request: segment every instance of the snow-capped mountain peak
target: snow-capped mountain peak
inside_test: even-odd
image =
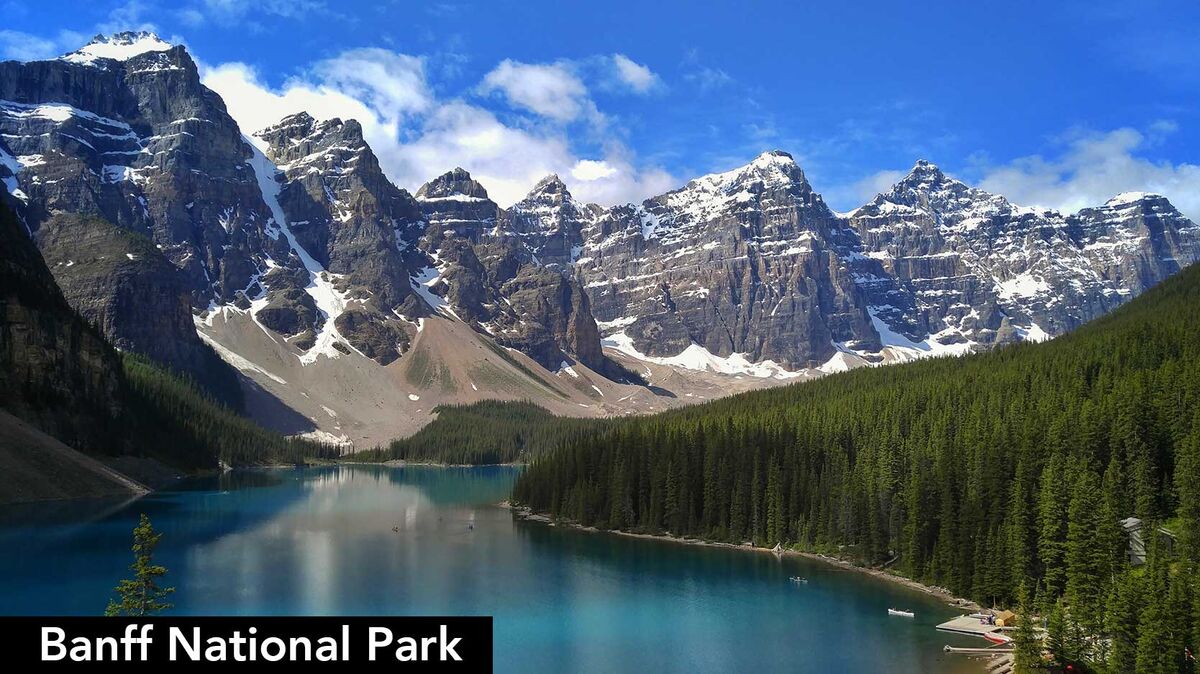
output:
[[[709,220],[720,215],[743,210],[765,199],[764,206],[779,200],[796,203],[808,208],[814,208],[823,216],[832,214],[825,205],[820,195],[811,188],[803,172],[790,154],[781,150],[764,151],[749,163],[728,171],[710,174],[692,180],[682,188],[645,202],[641,207],[651,214],[647,217],[655,222],[649,231],[658,231],[658,225],[671,227],[690,222]],[[665,207],[668,212],[660,212]]]
[[[557,174],[549,174],[537,182],[531,190],[529,196],[546,193],[555,194],[569,194],[567,187]]]
[[[167,51],[176,46],[160,38],[156,33],[145,31],[129,31],[116,33],[110,36],[98,34],[86,45],[80,49],[62,56],[62,60],[85,65],[96,65],[96,61],[102,59],[125,61],[148,52]]]
[[[871,202],[850,213],[850,217],[888,217],[906,214],[916,216],[929,217],[946,226],[955,226],[962,221],[976,222],[1000,214],[1018,214],[1038,212],[1036,209],[1015,206],[1002,196],[972,187],[946,174],[935,164],[926,160],[918,160],[909,173],[888,190],[877,195]]]
[[[554,173],[540,180],[524,199],[510,207],[507,211],[512,231],[522,237],[529,249],[545,264],[562,264],[574,262],[580,257],[584,240],[583,232],[589,229],[606,210],[597,205],[579,202],[572,195],[563,181]]]
[[[747,164],[728,171],[706,175],[692,181],[681,191],[694,190],[709,192],[725,191],[759,182],[768,188],[782,187],[794,184],[808,185],[803,173],[790,154],[781,150],[771,150],[762,153]]]
[[[472,178],[470,173],[460,167],[456,168],[424,184],[415,195],[418,200],[425,201],[430,201],[442,199],[457,200],[476,200],[481,201],[488,200],[488,193],[482,184]]]
[[[967,185],[946,175],[936,164],[923,159],[917,161],[907,175],[892,186],[891,190],[880,194],[875,201],[886,200],[894,203],[916,206],[920,202],[952,193],[965,194],[972,191]]]
[[[1146,192],[1134,191],[1119,193],[1105,202],[1105,206],[1112,207],[1117,207],[1133,205],[1144,201],[1165,199],[1160,195]]]
[[[557,174],[550,174],[538,181],[524,199],[511,207],[512,211],[518,213],[558,213],[568,207],[583,208],[576,201],[566,185]]]

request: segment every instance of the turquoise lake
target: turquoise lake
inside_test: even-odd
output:
[[[518,469],[502,467],[470,468],[348,466],[252,470],[189,481],[130,503],[74,502],[0,507],[0,615],[99,614],[130,561],[130,532],[140,512],[148,514],[163,537],[157,560],[169,569],[168,584],[176,586],[174,613],[208,615],[494,615],[495,669],[499,672],[840,672],[941,673],[982,671],[981,664],[941,652],[943,645],[984,646],[985,642],[937,632],[934,625],[959,612],[926,595],[861,574],[808,560],[579,531],[519,520],[495,504],[507,497]],[[916,610],[916,619],[889,618],[887,607]],[[805,586],[787,582],[793,574],[811,579]]]

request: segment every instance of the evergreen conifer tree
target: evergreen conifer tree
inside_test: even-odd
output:
[[[174,588],[159,586],[159,580],[168,572],[164,567],[154,564],[153,556],[162,536],[154,530],[147,515],[143,513],[133,531],[133,543],[134,563],[129,567],[135,576],[131,579],[120,580],[114,591],[118,596],[118,600],[110,600],[105,612],[106,616],[144,616],[155,615],[174,606],[164,600],[174,592]]]

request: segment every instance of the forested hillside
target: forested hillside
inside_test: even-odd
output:
[[[235,466],[281,463],[298,463],[313,459],[334,459],[340,454],[337,447],[296,438],[287,438],[264,428],[223,406],[189,381],[166,371],[140,356],[125,355],[123,360],[127,400],[126,436],[133,451],[158,458],[172,465],[183,467],[204,467],[219,461]]]
[[[886,563],[906,574],[987,604],[1014,605],[1023,585],[1052,619],[1051,645],[1061,658],[1102,662],[1112,672],[1182,672],[1185,647],[1200,639],[1200,596],[1193,602],[1195,565],[1200,547],[1200,268],[1190,268],[1115,312],[1049,344],[1015,346],[987,354],[845,373],[809,383],[739,396],[650,417],[631,418],[569,443],[533,462],[515,486],[514,501],[583,525],[828,551],[869,563]],[[1179,538],[1172,558],[1152,540],[1149,565],[1130,574],[1121,520],[1131,516],[1164,524]]]
[[[556,417],[541,407],[529,402],[505,402],[488,400],[466,405],[447,405],[436,408],[438,418],[411,437],[395,440],[386,448],[377,448],[357,453],[350,458],[367,461],[408,460],[474,465],[524,462],[565,442],[580,439],[584,434],[597,432],[611,423],[603,420]]]

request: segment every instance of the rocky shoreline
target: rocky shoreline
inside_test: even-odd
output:
[[[818,561],[844,569],[873,576],[932,596],[956,608],[974,611],[983,610],[976,602],[956,596],[945,588],[927,585],[883,569],[860,566],[846,560],[823,554],[791,550],[775,551],[769,548],[758,547],[747,544],[736,544],[673,536],[664,534],[648,534],[614,530],[604,530],[567,521],[557,521],[543,514],[536,513],[526,507],[513,505],[505,500],[497,505],[513,512],[514,516],[524,520],[543,523],[552,526],[562,526],[594,533],[606,533],[631,538],[649,539],[698,546],[734,549],[751,552],[801,557]]]

